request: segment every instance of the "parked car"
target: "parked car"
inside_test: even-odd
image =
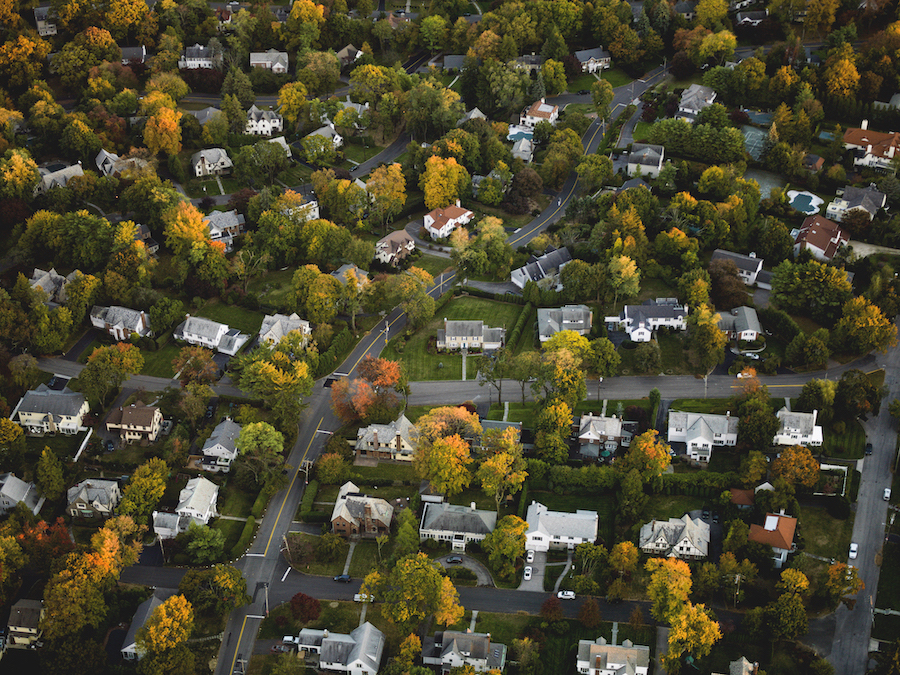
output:
[[[885,501],[890,501],[891,497],[891,492],[892,494],[891,488],[885,488],[884,490],[883,497]]]
[[[528,550],[526,553],[526,562],[528,563],[532,563],[534,562],[535,552],[532,550]]]
[[[588,95],[590,92],[588,90],[584,89],[577,91],[577,94],[582,96],[584,95]]]
[[[462,562],[462,557],[460,556],[451,556],[446,559],[446,563],[449,564],[461,564]]]
[[[299,644],[299,636],[286,635],[283,638],[282,644],[290,646]]]
[[[105,452],[110,453],[114,452],[115,448],[115,444],[112,440],[108,440],[106,441],[105,442]]]
[[[858,544],[856,543],[851,543],[849,553],[849,558],[852,559],[856,559],[858,555]]]
[[[353,580],[352,579],[349,574],[342,574],[334,577],[334,581],[336,581],[345,583],[349,583]]]
[[[575,595],[574,591],[563,590],[558,592],[557,597],[563,600],[574,600],[576,596]]]
[[[531,566],[527,566],[524,568],[523,581],[527,581],[531,580],[533,571],[533,569]]]
[[[703,508],[701,516],[702,520],[708,522],[710,519],[710,512],[708,508]]]
[[[369,595],[360,593],[354,595],[354,602],[374,602],[375,600],[374,596]]]
[[[865,447],[865,455],[872,455],[873,453],[873,446],[871,443],[867,443]]]

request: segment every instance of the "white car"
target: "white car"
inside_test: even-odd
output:
[[[526,566],[524,569],[524,573],[523,578],[526,582],[527,581],[531,580],[532,576],[533,570],[531,566]]]
[[[849,553],[849,558],[852,559],[856,559],[858,555],[858,544],[856,543],[851,543]]]
[[[374,602],[374,596],[370,596],[366,594],[354,594],[354,602]]]
[[[891,488],[885,488],[884,490],[883,497],[885,501],[890,501],[891,497]]]
[[[563,600],[574,600],[576,596],[573,591],[564,590],[558,592],[557,597]]]
[[[532,550],[528,550],[526,554],[526,562],[530,564],[534,562],[535,552]]]

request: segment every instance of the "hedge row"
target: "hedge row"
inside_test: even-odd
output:
[[[514,348],[518,343],[523,329],[532,309],[533,305],[530,303],[526,303],[521,311],[519,316],[511,331],[507,335],[506,344]]]
[[[301,519],[307,523],[322,523],[330,521],[330,514],[322,511],[310,511],[308,512],[301,512]]]
[[[777,336],[785,342],[790,343],[795,337],[801,333],[800,327],[787,313],[782,310],[771,307],[764,307],[757,310],[761,322],[766,329]]]
[[[468,286],[465,286],[460,289],[469,295],[514,304],[524,305],[526,302],[525,298],[520,295],[511,293],[496,293]]]
[[[527,480],[523,484],[519,496],[518,517],[525,521],[527,509],[529,502],[528,500],[529,484]]]
[[[255,518],[260,518],[268,502],[268,497],[265,492],[261,492],[258,496],[253,505],[251,509],[251,515]]]
[[[300,509],[302,513],[312,511],[314,502],[319,488],[319,482],[316,480],[312,480],[306,487],[302,499]]]
[[[354,337],[349,329],[345,327],[341,332],[336,335],[333,339],[329,349],[319,356],[315,374],[316,379],[332,371],[338,364],[337,359],[349,349],[353,345]]]
[[[246,522],[240,537],[231,552],[231,556],[233,559],[242,556],[249,546],[255,531],[256,520],[253,516],[249,516]]]
[[[661,475],[662,483],[662,492],[668,495],[677,494],[692,496],[698,496],[710,498],[715,497],[734,486],[740,484],[740,477],[734,473],[701,472],[688,474],[665,474]]]

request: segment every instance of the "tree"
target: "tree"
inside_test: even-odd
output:
[[[872,351],[885,352],[888,347],[897,346],[897,328],[883,313],[881,309],[862,296],[847,300],[842,309],[843,314],[835,329],[835,339],[848,351],[856,353],[865,353]]]
[[[836,562],[831,564],[828,570],[826,587],[834,602],[838,602],[843,598],[854,596],[864,589],[865,585],[859,575],[857,568],[843,563]]]
[[[503,578],[512,578],[515,573],[515,561],[524,554],[526,539],[525,534],[529,525],[518,516],[508,515],[499,520],[495,529],[485,539],[482,545],[489,556],[489,560],[494,571]]]
[[[251,184],[256,184],[259,179],[267,185],[272,185],[276,175],[288,167],[289,159],[285,150],[279,143],[261,141],[252,145],[242,147],[234,158],[234,168],[235,176],[245,180]]]
[[[448,29],[448,25],[446,20],[443,16],[437,15],[432,15],[423,19],[419,28],[419,34],[423,44],[433,54],[439,46],[446,44]]]
[[[883,391],[873,383],[866,374],[856,368],[845,372],[838,383],[834,401],[834,415],[843,419],[853,419],[871,413],[878,415]]]
[[[179,409],[191,423],[195,429],[197,422],[203,414],[209,400],[213,397],[214,393],[209,386],[198,383],[189,383],[182,389],[182,393],[178,405]]]
[[[180,151],[182,146],[181,129],[180,122],[182,117],[182,113],[167,107],[162,107],[145,122],[143,134],[144,141],[147,147],[154,155],[163,152],[170,156],[176,156]]]
[[[707,305],[702,305],[690,314],[688,318],[688,323],[690,327],[690,338],[693,349],[693,355],[697,362],[705,372],[711,372],[713,368],[724,360],[724,349],[728,342],[727,334],[718,327],[720,316]]]
[[[308,93],[307,88],[303,83],[298,81],[285,84],[279,91],[278,100],[278,107],[288,127],[296,129],[303,117],[305,116],[308,105],[307,97]]]
[[[9,199],[30,199],[33,195],[34,189],[41,180],[37,165],[26,150],[11,149],[7,150],[0,162],[0,196]]]
[[[282,433],[266,422],[257,422],[243,426],[237,440],[236,445],[244,464],[253,475],[256,483],[272,491],[275,474],[280,475],[283,459],[282,455],[284,444],[284,437]]]
[[[615,464],[616,468],[624,475],[632,469],[636,469],[640,474],[643,481],[647,482],[660,476],[670,466],[670,446],[660,438],[656,430],[652,429],[633,439],[626,455]]]
[[[88,397],[100,403],[105,402],[110,390],[116,389],[133,374],[140,372],[144,365],[144,361],[139,349],[134,345],[120,342],[114,345],[95,348],[79,377],[82,390]]]
[[[772,471],[774,476],[781,476],[789,483],[793,485],[799,484],[811,489],[815,486],[819,477],[819,462],[814,459],[808,448],[800,445],[795,445],[782,450],[779,457],[772,463]]]
[[[522,447],[518,440],[515,429],[509,428],[498,433],[503,437],[499,444],[503,449],[484,460],[475,475],[485,493],[492,497],[497,505],[497,515],[500,516],[500,504],[506,501],[507,495],[513,495],[521,489],[529,473],[525,469],[525,461],[522,457]],[[488,434],[495,433],[489,430]]]
[[[393,221],[402,210],[406,203],[406,183],[403,179],[401,165],[395,162],[389,165],[382,165],[372,171],[366,184],[366,190],[369,194],[371,201],[370,212],[380,224],[384,231],[388,222]]]
[[[422,326],[433,317],[435,309],[435,300],[428,294],[428,290],[434,283],[434,279],[428,272],[416,267],[410,267],[405,273],[388,277],[385,287],[386,295],[391,304],[398,304],[409,318],[411,327],[418,328]]]
[[[191,605],[183,595],[178,594],[169,598],[155,609],[142,627],[137,631],[135,638],[138,650],[143,656],[140,665],[142,673],[186,672],[188,665],[193,666],[194,654],[185,646],[194,626],[194,613]]]
[[[572,412],[568,404],[563,401],[557,401],[550,403],[542,408],[537,417],[535,425],[536,432],[535,439],[535,444],[541,459],[551,464],[561,464],[565,462],[568,456],[567,440],[572,422]]]
[[[255,96],[250,78],[239,67],[232,67],[224,79],[221,90],[221,96],[235,96],[239,101],[243,109],[247,109],[255,102]]]
[[[430,443],[438,439],[455,435],[467,438],[478,436],[482,434],[482,427],[477,414],[470,412],[462,406],[446,406],[433,408],[419,419],[417,423],[420,439]]]
[[[696,7],[696,17],[697,23],[706,27],[712,29],[721,24],[723,20],[727,15],[728,7],[728,3],[724,0],[701,0]]]
[[[668,640],[668,650],[664,660],[666,669],[671,671],[671,663],[679,661],[686,654],[695,659],[701,659],[709,654],[713,646],[722,636],[719,625],[711,615],[711,611],[703,605],[697,605],[687,602],[680,612],[673,618]]]
[[[636,568],[639,557],[639,552],[635,544],[629,541],[623,541],[616,544],[610,551],[608,561],[611,568],[618,573],[620,577],[630,576]]]
[[[45,447],[38,462],[36,469],[36,482],[40,492],[50,500],[55,501],[61,497],[65,490],[65,485],[62,464],[56,454],[49,447]]]
[[[607,268],[608,282],[614,293],[613,307],[617,304],[618,297],[628,298],[636,296],[640,289],[640,272],[634,260],[625,255],[612,257]]]
[[[540,613],[541,617],[547,622],[554,623],[565,619],[565,614],[563,610],[562,604],[557,596],[551,596],[542,603]]]
[[[808,629],[808,616],[801,597],[796,594],[784,593],[777,600],[766,607],[767,624],[776,640],[792,640],[806,633]]]
[[[305,624],[318,619],[321,613],[321,609],[320,600],[301,592],[294,595],[290,601],[290,606],[291,612],[294,618]]]
[[[165,211],[162,215],[167,247],[178,257],[186,255],[194,243],[208,240],[208,229],[204,222],[204,216],[194,205],[186,201],[179,201],[177,205]]]
[[[771,447],[772,441],[780,426],[779,421],[773,413],[770,404],[770,397],[766,387],[755,386],[746,393],[745,398],[738,403],[738,413],[740,417],[738,427],[738,433],[742,443],[754,450],[764,450]]]
[[[428,481],[434,490],[451,496],[460,492],[470,484],[472,476],[468,467],[471,462],[469,445],[458,434],[436,439],[430,444],[420,442],[414,455],[413,464],[418,476]]]
[[[225,537],[224,532],[205,525],[200,525],[192,521],[187,531],[182,536],[185,541],[184,548],[194,563],[203,565],[215,562],[221,559],[224,553]]]
[[[652,616],[659,621],[673,623],[678,615],[682,613],[688,601],[692,585],[690,569],[685,561],[675,558],[652,558],[646,562],[646,570],[652,574],[647,588],[647,592],[653,604],[651,610]]]
[[[583,602],[579,612],[579,620],[587,629],[596,629],[602,621],[602,617],[599,605],[595,598],[589,598]]]
[[[190,345],[182,348],[178,356],[172,361],[173,370],[177,373],[182,386],[183,387],[192,382],[203,384],[211,384],[216,381],[218,375],[219,367],[213,359],[212,351],[201,346]]]
[[[325,485],[338,485],[342,484],[348,480],[350,475],[350,466],[342,456],[336,453],[327,453],[320,456],[316,463],[316,475],[320,482]]]
[[[135,524],[145,525],[151,512],[165,492],[166,481],[169,474],[169,469],[165,462],[158,458],[151,458],[135,470],[124,490],[118,509],[119,514],[133,517]]]
[[[252,393],[266,401],[273,413],[276,421],[282,428],[295,424],[304,406],[302,398],[309,395],[313,384],[308,363],[299,359],[300,355],[267,348],[261,350],[257,358],[242,370],[239,380],[240,388]]]
[[[249,603],[250,599],[246,592],[246,580],[238,569],[231,565],[219,564],[210,568],[189,570],[182,579],[177,590],[192,604],[196,614],[214,617],[222,617],[232,610]]]
[[[605,155],[590,154],[583,157],[579,162],[576,168],[579,178],[585,189],[589,193],[593,193],[609,181],[612,177],[613,173],[611,160]]]
[[[430,210],[445,207],[451,204],[460,197],[469,181],[469,175],[465,168],[459,165],[454,157],[445,159],[434,154],[426,162],[425,170],[420,178],[419,185],[425,195],[425,206]]]
[[[13,39],[8,39],[0,48],[0,73],[9,86],[20,88],[26,88],[40,77],[43,65],[52,48],[52,44],[45,40],[20,34]]]

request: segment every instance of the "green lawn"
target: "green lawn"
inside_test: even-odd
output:
[[[596,112],[593,104],[583,103],[570,103],[565,106],[564,114],[567,115],[576,113],[580,113],[586,115]]]
[[[263,317],[261,313],[248,310],[236,305],[227,305],[217,299],[213,299],[197,311],[197,315],[226,324],[232,328],[236,328],[252,337],[257,334],[262,322]]]
[[[448,268],[454,266],[450,259],[428,254],[424,254],[412,264],[417,267],[426,271],[434,277],[438,276]]]
[[[888,609],[900,610],[900,574],[882,574],[879,580],[877,596],[875,602],[876,607]],[[884,546],[883,560],[881,566],[882,570],[896,570],[900,563],[900,545],[893,543],[889,543]],[[876,626],[880,615],[876,615]]]
[[[277,179],[290,186],[297,186],[303,184],[308,183],[313,171],[307,167],[302,165],[294,165],[277,175]]]
[[[478,612],[475,631],[482,633],[490,633],[492,641],[510,646],[513,640],[521,638],[525,628],[531,617],[523,613],[515,614],[508,614],[485,612]]]
[[[523,405],[520,401],[521,391],[518,385],[504,388],[504,397],[509,403],[509,412],[507,421],[523,423],[527,427],[533,427],[534,418],[536,410],[533,402],[527,402]],[[607,416],[616,413],[619,403],[626,409],[631,406],[640,406],[650,411],[649,399],[633,399],[621,400],[607,399]],[[602,407],[602,398],[600,402],[594,399],[580,402],[573,411],[573,415],[581,415],[591,413],[600,414]],[[494,420],[502,420],[504,412],[504,404],[493,404],[489,412],[488,418]]]
[[[223,532],[225,536],[224,550],[227,556],[231,550],[238,542],[245,526],[245,523],[241,521],[227,520],[219,518],[213,523],[212,528]]]
[[[89,358],[92,354],[95,349],[101,347],[106,346],[110,343],[94,339],[87,347],[79,356],[77,361],[82,364],[86,364]]]
[[[353,474],[357,474],[366,479],[390,479],[396,481],[417,481],[412,465],[384,463],[373,466],[355,466],[351,469]]]
[[[86,432],[69,436],[64,434],[53,436],[36,437],[26,436],[25,441],[27,452],[39,455],[45,447],[50,448],[58,457],[64,461],[69,461],[73,458],[84,439]]]
[[[193,199],[209,196],[217,196],[221,194],[217,182],[213,179],[200,180],[192,179],[186,182],[183,186],[188,195]]]
[[[799,517],[799,529],[805,545],[805,552],[827,558],[846,559],[850,544],[854,519],[852,514],[848,519],[842,521],[832,518],[824,508],[804,506]]]
[[[863,458],[866,440],[864,429],[858,420],[854,419],[845,423],[846,427],[844,434],[837,434],[830,426],[823,428],[823,443],[820,450],[823,455],[845,459],[854,459]]]
[[[670,405],[670,411],[675,411],[714,414],[724,414],[730,410],[731,406],[731,399],[677,399]]]
[[[294,533],[288,536],[291,558],[294,568],[303,573],[315,575],[334,576],[342,573],[349,547],[349,542],[343,542],[339,552],[332,561],[323,561],[317,560],[314,551],[315,546],[320,537],[303,533]]]
[[[462,370],[462,356],[454,353],[441,353],[431,354],[426,351],[429,339],[435,336],[438,329],[443,326],[445,318],[452,320],[484,319],[490,327],[502,327],[511,330],[523,308],[519,305],[503,303],[480,298],[462,297],[453,300],[444,307],[428,325],[421,329],[408,340],[404,342],[402,336],[394,338],[382,352],[382,358],[404,362],[409,381],[438,380],[461,380]],[[475,363],[480,356],[470,355],[467,360]],[[473,373],[473,363],[469,363],[469,374]]]
[[[292,280],[295,271],[294,267],[289,269],[272,271],[254,279],[248,284],[248,290],[259,295],[261,303],[280,309],[287,309],[290,297],[293,293]]]
[[[166,344],[163,348],[156,351],[141,351],[144,358],[144,367],[140,374],[145,375],[159,377],[172,378],[175,374],[172,367],[172,362],[179,354],[181,346],[173,340]]]
[[[250,515],[251,508],[255,501],[256,495],[248,493],[233,486],[229,485],[227,489],[220,490],[220,494],[217,506],[218,511],[222,515],[241,517],[246,517]]]
[[[636,141],[643,141],[647,139],[649,134],[650,129],[652,125],[649,123],[644,121],[640,121],[636,123],[633,133],[633,139]]]
[[[610,82],[614,88],[629,84],[634,80],[629,75],[619,68],[611,68],[606,70],[602,71],[601,76],[602,79]]]
[[[347,160],[360,164],[370,159],[382,151],[382,148],[370,142],[367,146],[352,144],[345,144],[344,148],[344,155]]]
[[[683,495],[660,495],[651,496],[644,511],[647,517],[658,520],[666,521],[670,518],[680,518],[690,511],[703,508],[705,499],[698,497]]]
[[[590,91],[593,84],[597,81],[594,75],[589,73],[585,73],[572,79],[569,83],[567,89],[570,92],[574,93],[582,90],[586,90]]]

